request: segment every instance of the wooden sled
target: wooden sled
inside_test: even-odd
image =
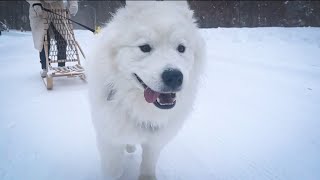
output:
[[[56,77],[64,77],[62,76],[71,77],[79,77],[85,81],[86,79],[84,68],[81,65],[78,50],[80,50],[81,54],[85,57],[81,48],[75,39],[72,23],[66,18],[71,18],[67,9],[51,9],[52,12],[47,12],[47,16],[45,18],[47,26],[47,29],[45,29],[44,48],[45,52],[46,60],[47,77],[42,78],[45,85],[48,90],[51,90],[53,87],[53,79]]]

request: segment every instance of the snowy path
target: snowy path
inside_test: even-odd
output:
[[[320,179],[320,28],[288,28],[224,29],[203,29],[203,35],[207,41],[208,51],[208,65],[205,81],[197,99],[196,109],[181,132],[162,152],[157,170],[159,180],[206,180],[221,179],[262,180],[266,179],[283,180],[313,180]],[[53,92],[46,90],[39,76],[40,66],[37,52],[33,48],[31,34],[11,31],[0,36],[0,176],[0,180],[100,180],[99,160],[95,143],[93,128],[91,124],[86,91],[86,84],[79,80],[63,78],[55,80]],[[133,179],[137,177],[138,165],[141,159],[139,152],[127,156],[128,166],[123,179]],[[84,50],[90,48],[90,33],[77,30],[76,35]]]

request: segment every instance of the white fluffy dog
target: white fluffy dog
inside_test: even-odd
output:
[[[192,110],[200,74],[204,65],[205,47],[204,42],[200,35],[191,10],[186,2],[178,1],[127,1],[127,5],[119,10],[108,25],[97,35],[93,49],[89,56],[88,72],[89,92],[91,103],[92,118],[96,133],[98,148],[100,153],[103,171],[108,177],[118,178],[122,175],[124,162],[124,150],[134,151],[134,145],[140,144],[143,150],[139,179],[150,180],[156,179],[155,173],[156,165],[161,150],[176,134],[183,124],[185,119]]]

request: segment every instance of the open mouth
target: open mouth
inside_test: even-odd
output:
[[[144,89],[144,95],[145,99],[148,103],[152,103],[157,107],[161,109],[170,109],[174,107],[176,103],[176,93],[165,93],[157,92],[153,90],[145,84],[142,80],[137,74],[133,74],[134,76]]]

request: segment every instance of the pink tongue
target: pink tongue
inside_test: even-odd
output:
[[[146,88],[144,91],[144,95],[145,99],[148,103],[152,103],[155,102],[158,97],[159,97],[160,93],[154,91],[149,88]]]

